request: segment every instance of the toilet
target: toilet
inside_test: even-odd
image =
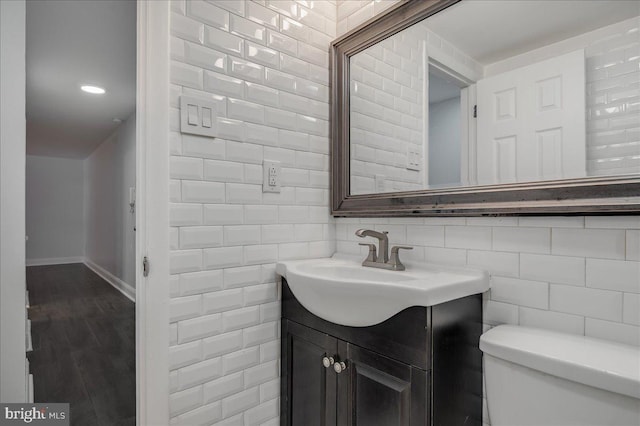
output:
[[[519,326],[500,325],[481,335],[480,348],[484,354],[484,369],[489,420],[492,426],[541,425],[598,425],[640,425],[640,348],[593,338]]]

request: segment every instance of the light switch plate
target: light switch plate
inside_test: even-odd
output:
[[[216,125],[217,107],[216,103],[205,99],[195,97],[181,96],[180,99],[181,132],[186,133],[212,137],[216,137],[217,133]]]
[[[420,152],[417,148],[407,147],[407,161],[406,168],[407,170],[420,171],[421,169],[421,156]]]

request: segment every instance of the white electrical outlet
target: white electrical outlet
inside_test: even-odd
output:
[[[263,163],[263,192],[280,193],[280,185],[281,169],[280,162],[276,161],[271,161],[265,160]]]

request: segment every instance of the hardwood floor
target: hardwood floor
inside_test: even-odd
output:
[[[36,402],[70,402],[71,425],[94,426],[135,425],[136,392],[135,373],[135,304],[128,299],[83,264],[46,266],[28,267],[26,275],[30,301],[29,317],[32,325],[33,350],[28,356],[34,379],[34,397]]]

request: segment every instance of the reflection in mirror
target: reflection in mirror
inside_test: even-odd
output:
[[[427,153],[425,172],[427,176],[426,181],[430,187],[457,186],[461,181],[461,102],[462,93],[466,91],[466,84],[453,76],[430,64],[428,74],[428,135],[426,139]]]
[[[464,0],[350,57],[350,191],[352,195],[440,188],[630,174],[640,174],[640,1],[515,1]]]

